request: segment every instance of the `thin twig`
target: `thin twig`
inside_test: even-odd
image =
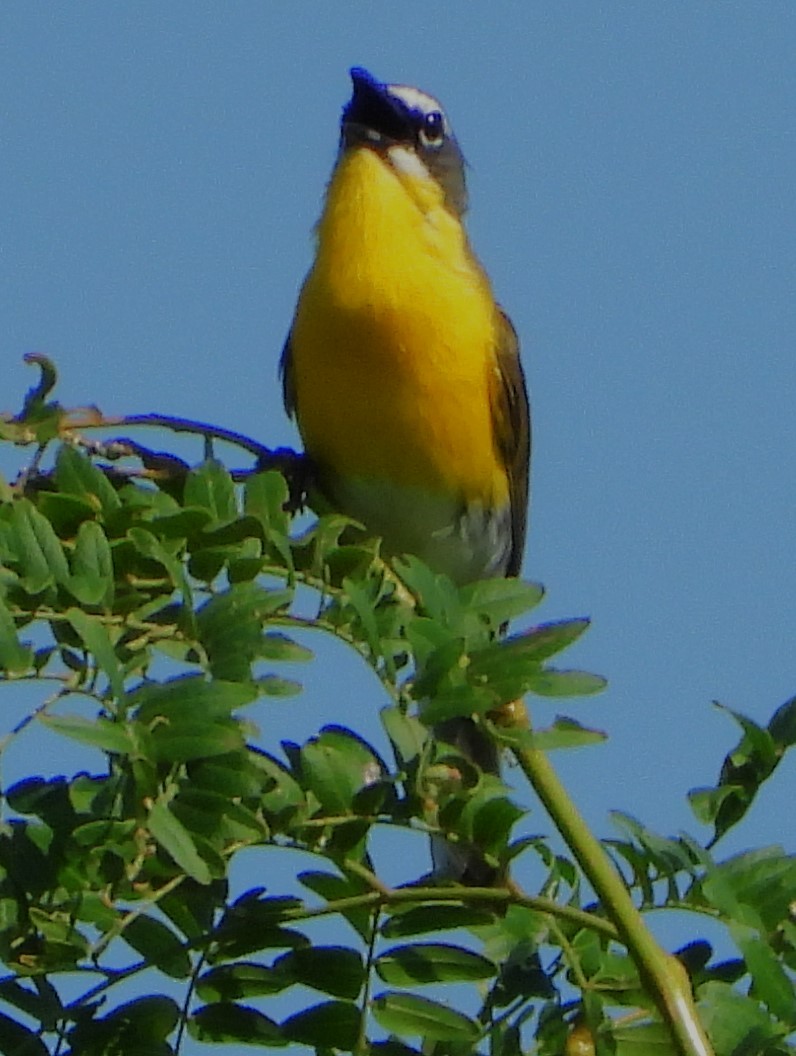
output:
[[[77,420],[66,418],[63,424],[64,429],[122,428],[142,426],[162,428],[176,433],[189,433],[222,441],[246,450],[257,458],[266,461],[275,457],[278,452],[237,431],[197,420],[176,416],[149,413],[145,414],[114,416],[99,415],[90,419]]]
[[[588,928],[613,939],[619,938],[617,929],[609,920],[546,897],[524,894],[513,884],[511,888],[450,886],[446,887],[430,885],[389,888],[381,884],[378,888],[362,894],[329,901],[322,906],[287,908],[280,915],[281,920],[294,922],[342,913],[357,908],[366,908],[379,904],[388,906],[430,902],[459,903],[467,905],[492,904],[518,905]]]

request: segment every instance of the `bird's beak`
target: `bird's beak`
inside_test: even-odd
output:
[[[374,147],[404,142],[411,138],[411,127],[404,104],[389,92],[389,86],[378,81],[366,70],[360,67],[353,67],[350,72],[353,84],[353,94],[343,113],[341,129],[343,146],[369,145]]]

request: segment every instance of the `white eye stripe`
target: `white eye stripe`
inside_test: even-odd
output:
[[[426,93],[414,87],[401,85],[388,85],[389,93],[399,99],[410,109],[418,110],[424,114],[434,110],[443,111],[438,100]]]
[[[388,85],[388,92],[398,99],[411,110],[416,111],[425,116],[435,112],[441,113],[442,119],[442,128],[443,138],[450,135],[450,126],[446,114],[438,100],[432,96],[414,87],[401,85]],[[436,140],[428,141],[421,131],[423,142],[429,145],[438,145]]]

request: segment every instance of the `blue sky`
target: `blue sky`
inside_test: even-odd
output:
[[[609,809],[626,809],[660,831],[700,830],[682,798],[689,787],[712,782],[737,730],[710,705],[715,698],[763,722],[796,688],[794,523],[796,519],[796,366],[795,63],[796,7],[787,0],[688,3],[494,2],[460,8],[430,0],[381,5],[182,1],[123,5],[87,0],[63,6],[27,0],[0,14],[0,85],[3,165],[0,174],[0,314],[3,324],[1,409],[16,409],[33,376],[20,360],[27,350],[47,352],[61,370],[60,398],[67,404],[97,403],[107,413],[159,411],[214,421],[275,445],[298,443],[281,407],[276,365],[311,249],[311,233],[335,151],[339,112],[349,93],[348,66],[365,65],[382,79],[418,85],[442,99],[470,164],[470,236],[521,336],[534,413],[533,502],[525,574],[548,588],[539,619],[589,614],[594,626],[568,659],[609,677],[608,692],[562,709],[611,735],[607,745],[560,756],[559,768],[589,820],[607,836]],[[302,698],[258,712],[263,744],[304,739],[328,721],[345,721],[381,745],[378,686],[356,661],[325,641],[315,641],[319,659]],[[778,841],[794,851],[793,760],[788,758],[728,850]],[[8,766],[63,768],[62,742],[51,742],[51,759],[29,733]],[[544,827],[528,791],[522,791],[534,830]],[[557,710],[541,700],[534,709],[540,724]]]

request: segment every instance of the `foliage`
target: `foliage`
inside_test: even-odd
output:
[[[340,516],[326,516],[298,534],[287,511],[288,486],[278,471],[253,472],[241,486],[212,456],[191,470],[107,466],[71,433],[64,411],[46,399],[54,379],[46,364],[20,415],[0,418],[0,439],[39,444],[37,459],[13,485],[0,481],[0,691],[8,700],[28,682],[42,690],[36,705],[2,740],[2,751],[42,727],[85,747],[90,769],[52,779],[33,774],[3,790],[4,816],[0,830],[0,952],[8,973],[0,979],[0,1052],[19,1054],[167,1054],[213,1042],[267,1048],[299,1044],[324,1052],[465,1054],[675,1053],[638,969],[570,856],[556,852],[550,836],[513,836],[521,813],[506,787],[430,736],[430,725],[455,715],[474,715],[507,747],[565,748],[599,740],[602,735],[562,716],[544,731],[496,720],[523,693],[560,697],[599,690],[602,679],[548,664],[588,627],[585,619],[562,620],[498,637],[504,623],[527,614],[543,596],[539,586],[494,580],[458,590],[414,559],[388,565],[371,542]],[[793,1053],[796,861],[778,848],[757,849],[722,861],[689,835],[666,839],[621,814],[623,837],[605,842],[642,910],[679,909],[721,922],[737,948],[738,958],[717,962],[704,938],[679,951],[715,1051],[721,1056]],[[325,726],[304,743],[275,745],[246,718],[254,703],[301,692],[290,666],[310,660],[305,631],[331,634],[357,652],[381,681],[384,738],[377,746],[344,725]],[[476,846],[499,871],[521,855],[537,861],[538,890],[464,888],[428,877],[388,888],[373,855],[373,833],[386,826]],[[764,729],[737,715],[744,737],[725,763],[716,787],[691,794],[698,818],[714,824],[715,842],[737,822],[796,736],[796,701],[789,701]],[[289,896],[266,887],[236,890],[234,863],[247,849],[266,846],[282,856],[298,848],[317,857]],[[322,920],[337,922],[333,943],[317,937]],[[51,469],[38,468],[54,444]]]

